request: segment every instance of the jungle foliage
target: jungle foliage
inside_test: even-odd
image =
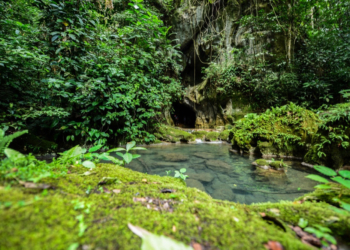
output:
[[[44,136],[49,139],[62,142],[69,141],[102,145],[108,142],[116,143],[117,138],[149,142],[154,140],[154,136],[148,132],[161,121],[159,116],[162,109],[181,94],[180,83],[178,77],[180,55],[176,48],[167,37],[170,27],[166,27],[160,19],[160,13],[147,2],[143,4],[143,0],[125,1],[107,1],[31,0],[0,1],[0,122],[2,127],[9,127],[9,131],[28,129],[33,133]]]
[[[247,11],[243,11],[238,22],[242,30],[247,31],[244,38],[246,46],[239,48],[233,48],[232,55],[227,56],[225,60],[213,63],[205,70],[205,77],[210,79],[217,92],[225,95],[229,95],[238,91],[243,93],[250,101],[253,108],[263,110],[272,106],[279,106],[287,104],[291,101],[304,107],[311,108],[327,107],[333,104],[344,101],[344,97],[349,97],[349,76],[350,54],[349,50],[350,18],[350,1],[334,0],[325,1],[309,0],[271,0],[250,2],[250,7]],[[243,8],[244,2],[236,7]]]

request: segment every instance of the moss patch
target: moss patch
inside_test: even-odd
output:
[[[205,136],[206,141],[217,141],[219,137],[219,132],[209,132],[206,136],[206,138]]]
[[[169,126],[163,125],[161,125],[158,130],[158,132],[154,133],[154,134],[158,140],[161,140],[174,143],[182,141],[185,142],[194,142],[196,138],[194,135],[182,130],[174,128]]]
[[[17,186],[7,189],[3,187],[7,184],[1,182],[0,195],[0,214],[3,225],[0,229],[0,245],[5,249],[67,249],[73,242],[88,246],[92,249],[140,249],[141,240],[128,229],[127,223],[132,223],[158,235],[165,235],[188,244],[196,242],[209,247],[206,249],[264,249],[264,245],[270,240],[278,241],[287,249],[312,249],[302,243],[288,227],[286,232],[262,219],[259,212],[270,213],[272,207],[280,210],[278,218],[284,223],[295,225],[300,217],[307,219],[312,223],[325,224],[324,220],[336,216],[340,220],[330,225],[336,235],[344,236],[349,232],[350,224],[350,216],[341,216],[330,210],[324,204],[305,202],[301,204],[288,203],[264,204],[249,206],[223,201],[215,200],[205,193],[193,188],[187,188],[182,180],[169,177],[161,177],[144,174],[110,164],[99,164],[88,176],[82,175],[87,169],[80,167],[72,167],[69,174],[63,178],[57,179],[48,179],[44,181],[54,186],[55,190],[50,190],[47,194]],[[98,182],[104,177],[113,177],[118,178],[120,182],[99,187]],[[83,234],[79,237],[79,223],[75,216],[84,214],[84,223],[87,227]],[[175,193],[162,193],[161,189],[172,189]],[[151,198],[157,202],[145,202],[146,197]],[[162,205],[167,203],[171,209]],[[78,204],[85,206],[79,208]]]
[[[250,152],[252,148],[257,147],[263,155],[294,156],[303,156],[307,150],[306,144],[311,143],[312,137],[316,134],[320,120],[316,114],[292,103],[278,108],[273,108],[260,115],[254,114],[248,114],[242,119],[236,122],[235,126],[232,130],[234,136],[232,140],[232,144],[238,150],[245,152]]]
[[[203,130],[201,131],[195,131],[192,133],[196,138],[197,139],[205,139],[205,137],[208,133],[208,132]]]
[[[225,130],[221,132],[220,131],[219,138],[224,141],[230,140],[229,139],[231,131],[229,130]]]

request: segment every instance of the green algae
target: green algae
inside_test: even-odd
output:
[[[82,175],[87,169],[80,166],[73,166],[69,169],[70,174],[58,179],[47,179],[43,181],[56,188],[42,195],[40,190],[25,189],[19,186],[14,186],[10,189],[0,188],[0,203],[9,202],[22,205],[14,205],[0,208],[2,223],[0,230],[0,245],[5,249],[67,249],[71,244],[76,242],[94,249],[140,249],[141,240],[128,229],[127,222],[139,226],[153,233],[170,237],[188,244],[193,241],[207,246],[211,249],[264,249],[264,244],[270,240],[278,241],[287,249],[313,249],[302,243],[289,228],[286,232],[262,219],[259,212],[269,213],[269,208],[277,208],[280,212],[279,219],[286,223],[295,225],[300,217],[307,219],[312,223],[324,224],[323,220],[336,216],[340,219],[334,224],[330,225],[336,235],[343,236],[350,230],[350,216],[339,216],[333,211],[328,209],[323,203],[305,202],[301,204],[288,203],[266,204],[261,204],[250,206],[212,199],[209,195],[194,188],[188,188],[182,180],[170,177],[161,177],[144,174],[110,164],[99,164],[97,168],[89,171],[90,175]],[[121,182],[101,187],[97,183],[104,177],[116,177]],[[77,218],[75,217],[84,213],[84,222],[87,226],[85,233],[80,238]],[[161,205],[149,207],[150,203],[142,201],[147,197],[152,199],[170,204],[172,211]],[[90,204],[90,211],[86,213],[80,209],[75,209],[72,200]],[[174,193],[162,193],[161,189],[172,189]],[[8,184],[1,182],[0,187]]]

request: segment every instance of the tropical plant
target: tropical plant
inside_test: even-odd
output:
[[[317,224],[313,225],[313,227],[307,225],[309,224],[307,220],[305,220],[302,218],[300,218],[298,224],[298,226],[304,229],[304,231],[315,235],[315,236],[321,240],[322,245],[326,247],[329,246],[329,242],[335,245],[337,244],[337,242],[335,238],[331,235],[332,231],[327,227],[322,226]]]
[[[340,193],[339,197],[335,197],[334,196],[333,201],[337,202],[343,209],[349,212],[350,212],[350,204],[347,203],[339,199],[346,188],[348,191],[350,188],[350,171],[346,170],[340,170],[337,174],[334,170],[324,166],[320,166],[316,165],[318,166],[314,166],[315,170],[316,170],[326,176],[327,176],[327,178],[321,177],[323,176],[313,174],[306,176],[308,178],[324,184],[322,184],[315,186],[315,188],[320,189],[330,189],[330,190],[334,189],[338,190],[339,188],[337,187],[332,186],[331,183],[328,178],[340,184]]]
[[[135,147],[136,143],[135,141],[131,141],[133,142],[128,142],[125,149],[123,148],[118,148],[112,149],[106,152],[109,153],[116,152],[117,155],[121,157],[122,157],[123,160],[122,161],[123,165],[128,164],[134,159],[138,158],[142,155],[137,154],[133,154],[129,153],[129,151],[136,150],[146,150],[146,148],[140,147]],[[119,151],[126,151],[126,153],[124,154]]]
[[[5,130],[1,129],[0,130],[0,156],[1,158],[4,154],[4,151],[14,139],[28,132],[27,130],[21,131],[16,132],[10,135],[5,136]]]
[[[186,168],[181,168],[179,171],[175,170],[175,174],[174,177],[176,178],[180,178],[185,181],[188,176],[189,175],[185,175],[186,171],[187,171]]]

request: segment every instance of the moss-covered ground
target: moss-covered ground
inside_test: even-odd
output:
[[[205,193],[193,188],[188,188],[182,180],[173,178],[148,175],[110,164],[99,164],[97,168],[86,173],[86,168],[75,166],[70,167],[69,174],[58,179],[43,179],[42,182],[52,185],[53,189],[45,191],[14,185],[7,187],[8,183],[0,183],[0,249],[67,249],[75,243],[79,244],[79,249],[140,249],[141,239],[130,231],[127,226],[128,223],[141,227],[151,232],[181,241],[189,245],[194,242],[202,245],[202,249],[265,249],[264,245],[269,241],[278,241],[287,249],[314,249],[302,242],[288,226],[297,224],[299,218],[307,219],[312,224],[328,225],[334,234],[348,240],[347,236],[350,232],[350,216],[341,215],[327,208],[327,203],[314,201],[273,203],[247,205],[213,199]],[[267,214],[279,220],[284,226],[286,230],[268,220],[262,218],[262,214]],[[98,184],[103,177],[112,177],[120,180],[102,186]],[[171,189],[173,193],[161,193],[165,189]]]

